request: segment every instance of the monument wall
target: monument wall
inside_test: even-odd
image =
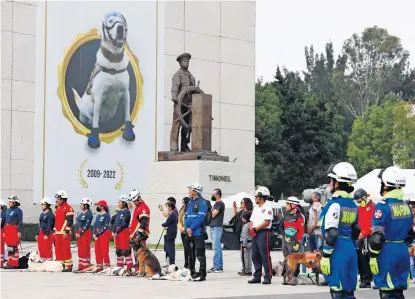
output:
[[[169,1],[158,3],[160,28],[158,46],[161,52],[158,59],[159,69],[158,76],[162,78],[157,82],[161,90],[158,95],[157,119],[152,123],[156,128],[153,157],[157,157],[156,151],[169,151],[169,139],[172,120],[171,79],[179,67],[175,57],[183,52],[191,52],[190,70],[200,83],[202,89],[213,96],[212,150],[229,157],[235,164],[240,191],[250,191],[254,188],[255,76],[255,1]],[[25,222],[37,222],[39,207],[31,204],[40,200],[34,191],[39,188],[39,176],[35,171],[35,159],[39,156],[35,131],[36,124],[39,120],[39,115],[35,115],[35,107],[38,103],[36,84],[38,80],[36,64],[39,68],[37,37],[39,26],[44,26],[44,16],[40,16],[38,8],[43,2],[17,1],[1,1],[1,179],[1,197],[6,198],[12,193],[20,196],[25,216]],[[161,219],[157,209],[160,198],[144,198],[152,210],[152,230],[158,232]],[[232,184],[232,177],[221,180],[220,184],[225,195],[231,194],[226,189],[227,184]],[[205,175],[217,179],[220,173],[207,173]],[[78,199],[71,198],[70,203],[78,208]],[[155,83],[147,79],[144,73],[144,85]],[[120,188],[119,194],[131,191]],[[186,195],[186,189],[182,195],[174,195],[179,198]],[[140,63],[146,57],[139,56]],[[56,90],[56,85],[50,88]],[[206,193],[212,192],[205,189]]]

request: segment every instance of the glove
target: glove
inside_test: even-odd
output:
[[[293,250],[297,252],[299,249],[299,244],[295,244],[297,245],[293,246]]]
[[[291,238],[289,237],[285,237],[286,244],[287,243],[291,243]]]
[[[331,270],[330,257],[323,257],[320,262],[321,270],[322,271],[324,275],[330,275]]]
[[[373,275],[378,275],[379,273],[379,267],[377,257],[371,257],[370,260],[369,264],[370,266],[371,271]]]

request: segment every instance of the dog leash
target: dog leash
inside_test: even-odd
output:
[[[157,250],[159,245],[164,232],[164,229],[163,229],[158,242],[154,252],[154,254]]]

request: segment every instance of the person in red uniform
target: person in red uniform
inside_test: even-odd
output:
[[[133,202],[135,206],[130,225],[129,230],[130,228],[130,240],[132,240],[136,232],[141,231],[145,231],[148,237],[150,233],[149,229],[150,221],[150,209],[142,199],[140,194],[141,193],[134,189],[129,193],[129,199]],[[139,270],[138,263],[136,260],[136,253],[133,247],[133,253],[135,264],[136,272],[137,274]],[[142,238],[141,242],[146,246],[146,238]]]
[[[9,208],[6,213],[6,221],[4,229],[4,233],[5,243],[6,243],[9,255],[9,259],[7,265],[3,269],[14,269],[18,268],[19,254],[18,245],[20,244],[22,224],[23,222],[23,211],[19,208],[20,204],[20,199],[16,196],[11,196],[8,198]]]
[[[3,200],[1,199],[0,198],[1,214],[0,220],[1,224],[1,228],[0,243],[1,248],[0,249],[0,268],[2,268],[4,264],[5,246],[5,239],[3,233],[4,235],[4,228],[6,220],[6,216],[7,206]]]
[[[113,235],[115,242],[117,261],[117,267],[123,267],[125,263],[127,268],[127,272],[126,276],[132,276],[133,261],[131,256],[130,237],[129,225],[131,216],[130,212],[128,208],[129,196],[127,195],[121,195],[118,202],[118,208],[120,209],[117,214],[113,228]]]
[[[95,241],[94,244],[96,259],[97,268],[96,272],[100,272],[104,269],[110,267],[109,249],[109,245],[111,237],[111,233],[109,229],[110,219],[109,211],[107,203],[105,200],[101,200],[96,203],[96,210],[99,214],[97,216],[94,225],[93,233],[93,237]]]
[[[373,276],[369,266],[370,258],[370,254],[368,245],[370,237],[372,234],[372,219],[374,211],[376,205],[372,202],[367,193],[364,189],[360,188],[354,192],[354,199],[359,206],[358,211],[358,224],[361,230],[358,239],[357,243],[358,263],[358,268],[360,276],[360,288],[371,288],[371,281],[373,280]]]
[[[55,237],[55,252],[57,261],[61,261],[64,266],[63,272],[72,272],[73,264],[70,243],[71,245],[71,234],[72,228],[74,221],[74,211],[72,207],[67,203],[68,197],[68,193],[64,190],[59,190],[55,195],[56,202],[57,204],[55,220]]]
[[[305,227],[305,218],[301,210],[300,202],[297,197],[291,196],[286,201],[286,214],[281,222],[279,231],[283,236],[283,240],[282,249],[284,258],[290,254],[301,250],[301,244],[304,233]],[[301,268],[298,265],[295,275],[297,277]],[[282,271],[285,273],[286,268]],[[291,282],[288,281],[287,284]]]
[[[52,211],[51,212],[52,199],[48,197],[44,197],[40,203],[42,208],[42,212],[39,218],[39,229],[38,234],[35,238],[38,243],[39,256],[43,260],[53,260],[53,254],[52,250],[53,240],[53,229],[54,225],[55,217]]]
[[[93,219],[93,215],[90,208],[93,204],[92,200],[87,197],[81,199],[80,206],[81,212],[77,216],[76,221],[77,221],[76,225],[77,227],[75,236],[77,240],[78,252],[78,271],[87,268],[91,265],[91,241],[92,233],[90,228]]]

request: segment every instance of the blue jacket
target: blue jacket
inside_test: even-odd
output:
[[[98,216],[96,218],[94,225],[93,234],[97,237],[98,237],[107,231],[108,228],[110,223],[110,215],[107,213],[103,213],[105,214],[98,214]]]
[[[200,198],[189,200],[186,210],[184,225],[186,231],[189,227],[192,231],[194,236],[202,236],[205,232],[205,227],[204,220],[208,210],[206,200],[201,197]]]
[[[3,228],[5,224],[6,220],[6,211],[3,211],[2,209],[1,214],[1,228]]]
[[[118,211],[113,228],[113,232],[117,234],[118,234],[123,230],[129,227],[131,216],[129,209],[125,209]]]
[[[83,235],[84,234],[86,230],[90,229],[90,227],[92,223],[93,218],[93,214],[89,209],[85,212],[82,212],[78,214],[76,219],[77,223],[77,229],[76,231],[81,235]]]
[[[175,239],[177,235],[177,230],[178,230],[177,226],[178,222],[178,215],[175,209],[169,215],[166,220],[162,225],[163,227],[167,227],[167,232],[165,236],[166,239]]]
[[[396,189],[387,193],[384,199],[377,203],[372,220],[372,229],[373,233],[378,232],[384,234],[385,240],[388,241],[396,241],[400,242],[405,240],[408,236],[408,234],[412,228],[413,222],[412,212],[407,203],[402,200],[403,193],[400,189]]]
[[[23,219],[23,214],[22,210],[18,207],[12,207],[14,208],[9,208],[6,213],[6,224],[19,226],[18,227],[18,232],[21,232]]]
[[[50,232],[54,231],[53,230],[55,219],[55,217],[52,211],[50,209],[47,213],[43,213],[43,211],[40,215],[39,220],[40,227],[39,228],[38,235],[42,230],[44,235],[48,236]]]

